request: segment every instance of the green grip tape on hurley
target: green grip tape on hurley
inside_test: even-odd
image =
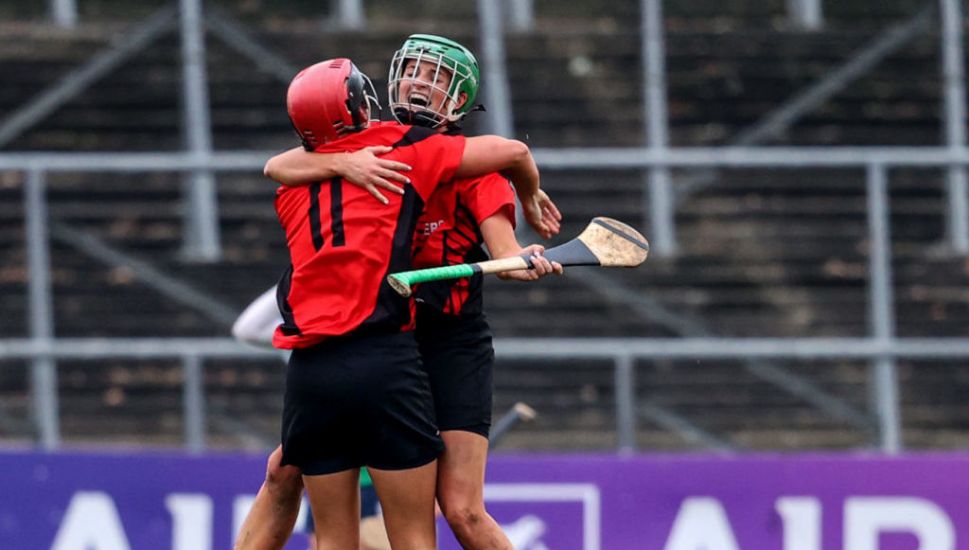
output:
[[[406,297],[411,295],[410,287],[415,284],[426,282],[459,278],[466,277],[470,277],[481,269],[475,269],[473,264],[459,264],[461,265],[446,266],[396,273],[388,276],[388,283],[401,295]]]

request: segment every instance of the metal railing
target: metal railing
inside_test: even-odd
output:
[[[499,351],[509,357],[539,358],[556,356],[611,357],[615,360],[618,402],[617,417],[621,448],[632,448],[635,416],[631,359],[677,356],[695,358],[711,355],[725,357],[763,356],[786,357],[863,357],[873,361],[881,449],[891,453],[901,449],[900,424],[895,359],[900,356],[923,357],[956,356],[969,358],[969,339],[900,340],[895,337],[887,179],[889,168],[911,166],[944,168],[969,166],[969,149],[949,147],[843,148],[690,148],[658,150],[651,148],[613,149],[535,150],[541,169],[638,168],[697,166],[794,168],[801,167],[862,167],[866,169],[869,239],[869,315],[873,332],[869,339],[778,339],[756,340],[730,339],[686,339],[670,341],[632,340],[557,340],[557,349],[514,341],[499,344]],[[172,345],[172,339],[133,345],[105,340],[66,342],[54,339],[51,293],[45,175],[49,172],[107,171],[116,172],[167,171],[173,172],[258,170],[271,151],[223,153],[67,154],[0,154],[0,170],[26,170],[24,205],[30,275],[28,279],[31,339],[0,342],[0,358],[31,358],[41,444],[48,449],[59,445],[58,411],[54,357],[72,354],[76,357],[144,354],[148,348],[154,356],[208,356],[219,353],[239,353],[240,347],[226,343]],[[194,354],[186,353],[187,348],[201,350]]]
[[[888,170],[898,167],[934,167],[947,169],[949,236],[957,252],[969,251],[969,225],[965,174],[969,163],[964,126],[965,100],[962,63],[961,7],[958,0],[940,0],[947,143],[941,147],[749,148],[668,148],[664,74],[661,0],[641,0],[645,131],[648,143],[640,148],[561,149],[533,151],[542,169],[638,169],[650,174],[644,189],[644,213],[648,207],[657,251],[675,252],[674,200],[668,171],[672,168],[775,167],[853,167],[866,169],[869,237],[869,314],[873,331],[867,339],[777,339],[585,340],[535,341],[502,340],[496,344],[503,357],[541,359],[567,349],[571,356],[611,357],[615,364],[617,395],[617,426],[621,448],[633,448],[636,413],[633,360],[640,358],[683,357],[837,357],[870,359],[877,391],[880,444],[887,453],[901,449],[895,360],[900,357],[969,357],[969,339],[910,340],[896,338],[890,258],[887,185]],[[0,358],[30,358],[35,410],[42,446],[51,449],[60,444],[55,360],[60,357],[95,356],[181,356],[185,362],[187,384],[197,384],[202,359],[223,354],[239,357],[253,354],[229,341],[189,340],[172,347],[173,340],[61,340],[54,337],[49,271],[50,257],[45,191],[47,173],[97,171],[122,172],[164,171],[181,173],[193,180],[190,205],[199,224],[216,219],[211,172],[260,169],[271,151],[211,152],[200,20],[201,0],[180,0],[181,12],[187,152],[130,154],[58,154],[46,153],[0,154],[0,170],[27,171],[25,183],[25,222],[28,242],[30,339],[0,341]],[[514,127],[504,68],[504,19],[495,0],[480,0],[478,5],[482,42],[489,73],[489,90],[500,95],[491,102],[492,128],[509,135]],[[35,110],[26,110],[25,120],[38,119],[37,113],[104,72],[97,63],[55,90]],[[197,388],[186,391],[187,442],[198,448],[204,408]],[[363,0],[339,0],[338,22],[345,27],[359,26],[364,19]],[[49,0],[52,15],[58,24],[70,26],[77,20],[74,0]],[[196,249],[201,258],[218,255],[218,230],[210,225]],[[531,0],[514,0],[513,11],[532,19]],[[121,55],[109,52],[101,65],[112,66]],[[789,5],[820,6],[812,0],[800,0]],[[549,353],[551,342],[559,351]],[[136,50],[140,42],[123,50]]]
[[[515,132],[505,60],[505,13],[514,14],[514,21],[533,20],[532,0],[509,0],[508,5],[496,0],[478,0],[477,7],[489,110],[486,114],[489,131],[508,136]],[[183,126],[188,148],[201,153],[211,148],[201,17],[201,0],[179,0],[181,17],[183,82]],[[662,0],[640,0],[644,130],[647,145],[661,154],[668,145],[668,118],[666,106],[665,57]],[[962,9],[958,0],[939,0],[941,68],[940,75],[945,104],[946,145],[957,149],[966,146],[964,116],[966,107],[962,47]],[[217,260],[221,251],[218,226],[213,222],[217,206],[211,174],[200,169],[186,175],[186,211],[185,252],[188,257],[203,260]],[[648,219],[655,253],[662,256],[675,254],[677,249],[674,218],[676,203],[667,166],[655,165],[643,177],[649,181],[644,196],[644,219]],[[948,171],[948,237],[953,251],[962,254],[969,254],[969,177],[964,167],[954,166]],[[830,75],[812,97],[801,98],[805,105],[826,96],[852,73],[864,72],[881,58],[876,49],[861,53],[844,68],[845,76]],[[360,28],[365,20],[362,0],[338,0],[336,17],[337,25],[347,29]],[[820,4],[814,0],[790,0],[789,9],[795,19],[801,18],[806,25],[820,24]],[[885,44],[902,44],[919,29],[924,28],[919,15],[906,28],[888,29]],[[77,12],[73,0],[50,0],[51,15],[58,21],[67,21],[67,14]],[[794,104],[782,114],[801,113],[803,105]],[[38,117],[25,112],[26,120],[35,121]],[[514,30],[524,30],[513,23]]]
[[[896,359],[960,359],[969,357],[969,339],[933,338],[882,339],[878,338],[755,338],[741,339],[717,338],[651,339],[614,338],[587,339],[535,338],[523,339],[508,338],[495,340],[496,353],[500,359],[548,360],[577,359],[608,359],[612,361],[616,391],[616,430],[619,450],[632,451],[636,449],[638,406],[635,389],[635,359],[863,359],[891,366]],[[51,365],[58,359],[180,359],[184,370],[182,394],[184,423],[183,430],[186,449],[197,453],[205,448],[206,403],[204,396],[202,371],[205,359],[256,359],[278,357],[278,352],[250,348],[230,339],[208,338],[188,339],[184,338],[108,339],[0,339],[0,359],[44,361]],[[899,451],[897,427],[882,421],[882,448],[887,452]],[[41,440],[45,449],[55,449],[59,443],[51,441],[50,434],[42,434]],[[887,447],[886,442],[897,444],[894,448]],[[899,421],[897,414],[889,419]]]

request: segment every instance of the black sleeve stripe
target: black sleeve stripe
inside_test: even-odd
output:
[[[457,232],[468,241],[468,248],[469,250],[481,245],[484,241],[483,234],[481,233],[480,226],[473,213],[467,205],[462,202],[459,198],[456,202],[454,216],[456,221],[454,229]],[[472,234],[467,234],[460,229],[465,228],[472,228]]]
[[[345,246],[345,239],[343,217],[342,188],[342,178],[337,177],[332,180],[330,184],[331,216],[332,246]]]
[[[410,322],[411,317],[410,313],[409,300],[402,297],[386,282],[387,274],[411,269],[411,259],[413,239],[419,215],[424,207],[424,202],[412,187],[407,186],[405,190],[393,237],[393,243],[387,271],[382,275],[375,308],[363,324],[388,324],[399,327]]]
[[[301,331],[299,327],[296,323],[292,308],[288,300],[288,296],[291,288],[291,283],[293,268],[290,264],[281,277],[277,285],[276,299],[278,308],[283,319],[281,326],[282,333],[287,336],[302,335]]]
[[[480,229],[480,225],[470,208],[462,203],[457,203],[457,210],[455,215],[458,216],[463,214],[467,220],[467,226],[473,228],[474,232],[474,237],[478,245],[484,242],[483,234]],[[500,208],[499,210],[494,213],[500,212]]]
[[[469,235],[463,231],[458,226],[448,231],[453,235],[457,236],[461,238],[465,241],[465,245],[469,247],[478,244],[478,240],[473,235]]]
[[[318,182],[313,184],[309,188],[310,198],[309,219],[311,234],[314,248],[317,252],[322,248],[324,243],[320,228],[321,226],[320,214],[319,195],[322,185]]]
[[[402,136],[400,140],[392,145],[392,147],[401,147],[415,144],[426,139],[438,134],[433,130],[428,128],[413,126]]]

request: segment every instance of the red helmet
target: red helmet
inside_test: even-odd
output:
[[[289,116],[305,148],[312,150],[324,143],[335,140],[351,132],[359,131],[367,127],[372,110],[371,101],[379,109],[373,86],[368,77],[364,74],[347,58],[338,58],[321,62],[304,69],[290,83],[287,94],[287,108]],[[367,114],[361,114],[361,107],[367,107]]]

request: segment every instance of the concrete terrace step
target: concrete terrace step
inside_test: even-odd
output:
[[[23,397],[26,396],[29,390],[29,367],[27,362],[18,361],[5,360],[0,363],[0,395],[4,396],[3,402],[12,409],[24,402]]]
[[[256,88],[260,86],[268,86],[267,90],[281,90],[283,85],[267,75],[256,76],[255,83],[253,81],[254,74],[246,63],[238,63],[238,57],[233,53],[226,53],[225,48],[216,43],[209,48],[214,59],[212,79],[213,96],[217,101],[213,114],[217,143],[224,139],[226,144],[235,144],[231,136],[231,129],[250,128],[258,128],[267,123],[280,132],[285,132],[286,124],[279,100],[271,102],[272,107],[263,112],[252,112],[259,102],[246,101],[238,110],[231,107],[232,90],[238,87],[237,79],[246,83],[247,87]],[[176,89],[177,71],[173,63],[174,55],[164,56],[161,52],[175,49],[173,37],[160,42],[158,46],[151,49],[135,62],[131,63],[112,77],[112,81],[137,84],[147,80],[153,82],[153,93],[158,93],[169,88],[164,95],[169,98],[177,97]],[[537,135],[548,135],[545,131],[534,127],[532,120],[537,121],[545,119],[547,122],[562,112],[571,110],[556,106],[544,112],[540,103],[518,111],[528,113],[535,112],[534,119],[523,118],[527,127],[521,129]],[[96,88],[89,93],[87,99],[80,99],[82,105],[86,103],[92,106],[103,100],[113,101],[111,89],[117,89],[116,85],[102,89]],[[156,117],[160,120],[170,120],[173,125],[177,117],[171,117],[168,113],[160,112],[154,115],[147,115],[140,117],[125,117],[129,124],[136,124],[132,120],[144,119],[140,124],[144,125],[152,118]],[[591,120],[601,121],[616,110],[607,108],[603,109],[598,108],[589,114]],[[759,38],[766,44],[776,41],[790,40],[789,36],[767,33]],[[101,137],[101,143],[85,142],[89,147],[104,148],[115,143],[107,137]],[[570,121],[584,123],[581,119],[583,110],[572,109],[569,120],[557,121],[562,123]],[[297,46],[291,45],[285,40],[279,40],[280,50],[289,53]],[[569,136],[569,140],[577,140],[578,136],[574,134],[575,130],[567,130],[561,135]],[[393,43],[389,37],[380,39],[387,43],[388,51],[392,51],[392,44],[400,39],[395,37]],[[68,145],[63,138],[57,139],[56,133],[48,137],[63,146]],[[776,90],[778,86],[754,86],[752,92],[762,89]],[[534,79],[542,75],[536,75],[536,69],[527,70],[528,78]],[[551,86],[557,90],[580,89],[574,86]],[[761,77],[765,74],[763,68],[752,68],[754,74]],[[638,93],[631,87],[629,94],[630,99],[638,100]],[[559,66],[549,76],[562,76],[563,70]],[[20,145],[37,144],[37,140],[31,141],[28,136]],[[631,138],[620,138],[616,143],[628,143]],[[723,102],[714,101],[702,103],[704,105],[716,105]],[[272,92],[268,91],[263,94],[267,101],[271,98]],[[121,92],[129,97],[121,101],[131,102],[130,92]],[[300,42],[300,50],[305,52],[305,42]],[[703,116],[695,115],[697,119],[709,118],[709,113]],[[627,121],[627,117],[613,122],[617,124]],[[601,78],[597,78],[596,87],[601,88]],[[221,104],[221,100],[230,100],[230,105]],[[675,88],[675,69],[671,82]],[[762,112],[751,112],[751,116],[759,116]],[[319,55],[313,57],[307,56],[307,63]],[[594,40],[602,41],[603,37],[594,37]],[[219,63],[218,60],[225,58],[226,63]],[[765,47],[766,51],[773,51],[772,47]],[[735,108],[731,116],[738,116]],[[545,49],[555,49],[549,44]],[[323,44],[323,50],[331,46]],[[674,127],[678,124],[674,115]],[[930,104],[926,109],[933,112]],[[610,68],[606,67],[602,70],[609,72]],[[64,116],[70,118],[69,110]],[[526,88],[530,87],[523,83],[521,87]],[[769,105],[765,105],[760,109],[767,109]],[[745,37],[745,43],[752,41]],[[888,109],[889,113],[898,110]],[[716,40],[725,40],[722,36]],[[546,61],[543,66],[550,66]],[[176,131],[172,126],[169,131]],[[347,47],[344,43],[339,46]],[[361,63],[370,63],[368,60]],[[516,74],[513,68],[512,75]],[[752,40],[756,44],[758,40]],[[804,50],[810,51],[809,47]],[[48,128],[48,132],[53,130]]]

